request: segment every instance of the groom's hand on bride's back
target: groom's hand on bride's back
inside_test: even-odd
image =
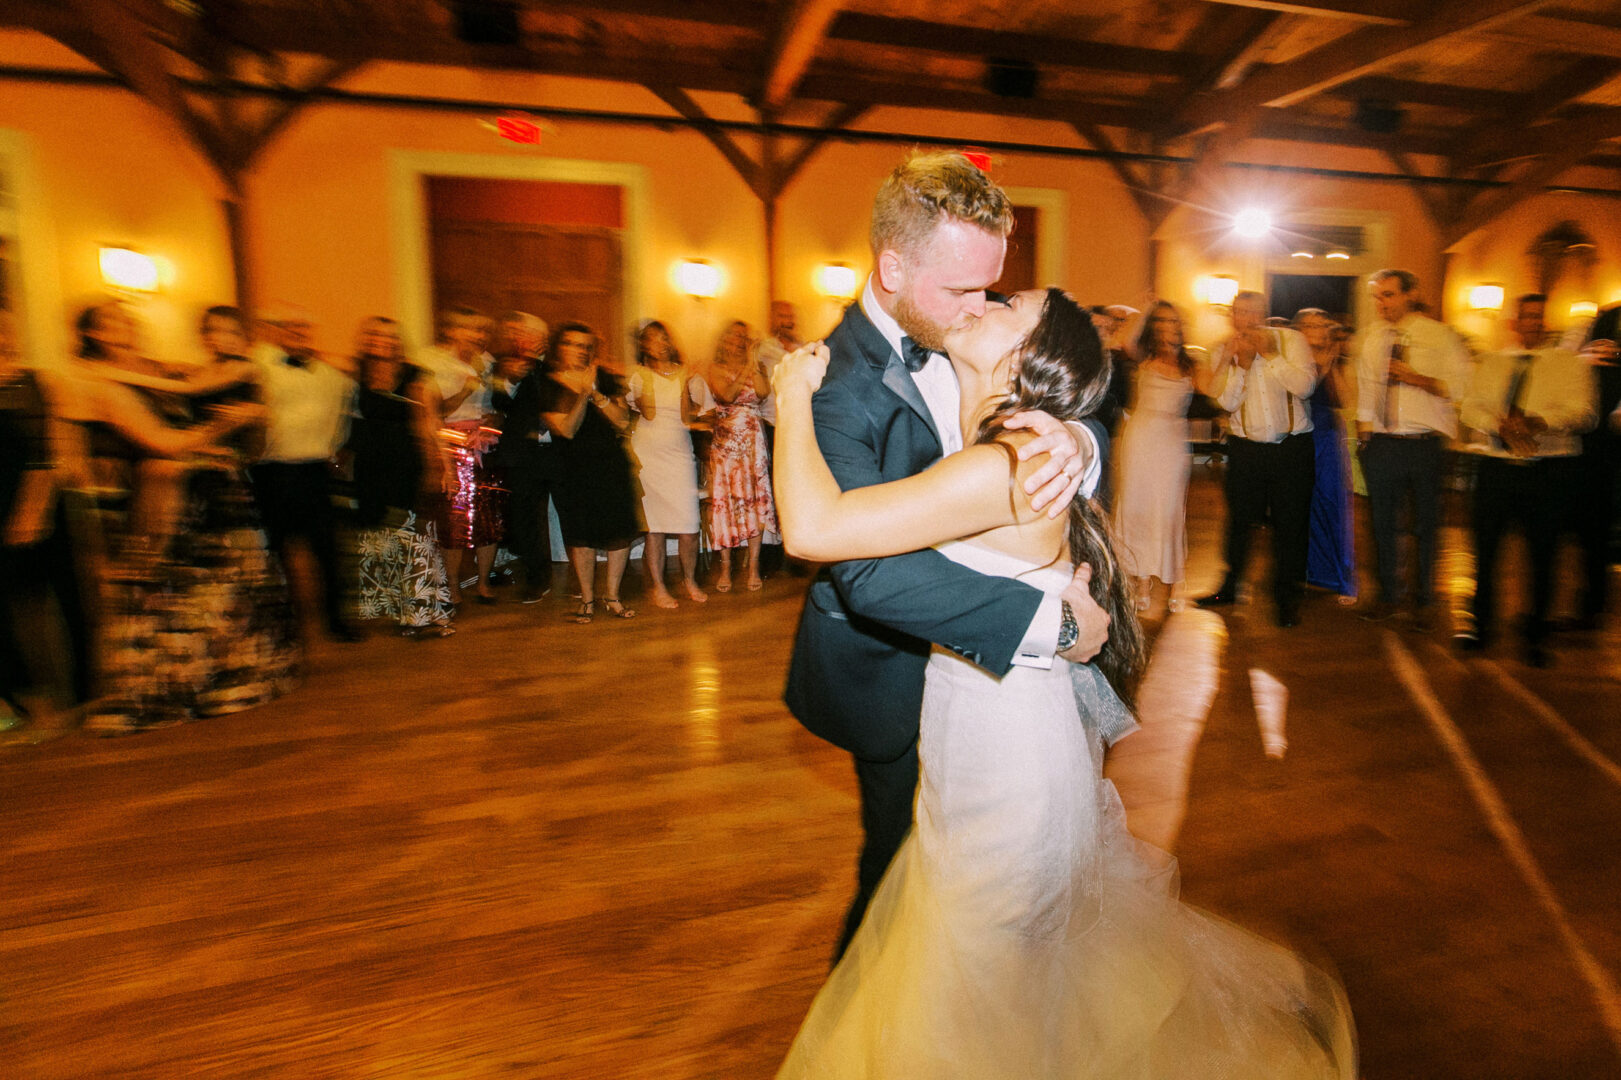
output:
[[[1108,640],[1112,617],[1094,600],[1090,590],[1092,571],[1090,564],[1082,563],[1076,569],[1068,586],[1061,594],[1061,599],[1068,604],[1079,628],[1079,634],[1073,646],[1060,654],[1064,659],[1077,663],[1089,662],[1096,657]]]

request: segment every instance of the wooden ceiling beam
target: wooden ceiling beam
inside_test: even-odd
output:
[[[1442,0],[1426,17],[1410,26],[1365,26],[1323,44],[1288,62],[1263,70],[1232,90],[1195,97],[1175,117],[1180,130],[1196,132],[1219,126],[1254,108],[1288,106],[1338,85],[1366,75],[1436,43],[1459,34],[1477,32],[1524,16],[1552,0]]]
[[[1497,89],[1452,85],[1394,78],[1378,75],[1368,75],[1330,88],[1325,92],[1334,97],[1349,100],[1371,99],[1439,107],[1473,113],[1507,113],[1526,105],[1527,94]]]
[[[1571,107],[1581,98],[1621,75],[1621,60],[1584,59],[1574,63],[1522,98],[1521,104],[1504,116],[1475,126],[1461,134],[1453,153],[1462,167],[1475,167],[1525,156],[1527,152],[1526,133],[1528,127],[1559,110]]]
[[[1038,64],[1167,77],[1182,77],[1187,73],[1190,57],[1185,53],[970,26],[938,23],[845,11],[829,27],[829,38],[897,48],[917,49],[971,57],[1004,57],[1023,60]]]
[[[781,194],[818,150],[832,137],[826,133],[817,136],[805,138],[799,147],[787,158],[772,163],[770,182],[773,192]],[[870,109],[867,105],[848,104],[837,107],[822,126],[829,129],[845,129]]]
[[[1413,21],[1413,6],[1410,0],[1207,0],[1214,5],[1247,7],[1283,13],[1382,25],[1405,25]]]
[[[647,88],[684,118],[692,122],[698,132],[712,144],[733,167],[749,188],[764,201],[768,199],[768,179],[760,165],[741,149],[729,133],[714,123],[712,118],[682,89],[668,85],[648,84]]]
[[[1588,116],[1543,126],[1559,130],[1546,133],[1547,142],[1562,149],[1552,150],[1533,162],[1505,188],[1499,188],[1483,192],[1442,236],[1442,248],[1449,248],[1526,199],[1541,193],[1561,175],[1595,152],[1609,140],[1621,137],[1621,109],[1614,109],[1610,115]]]
[[[1158,189],[1137,171],[1141,164],[1129,162],[1118,157],[1109,157],[1106,162],[1125,188],[1152,231],[1161,223],[1171,204],[1158,197]],[[1084,120],[1073,120],[1071,125],[1079,135],[1096,149],[1112,154],[1120,153],[1120,149],[1108,135],[1095,124]]]
[[[1052,120],[1068,123],[1078,115],[1102,126],[1146,129],[1154,125],[1158,115],[1140,106],[1072,99],[1046,98],[1007,98],[981,91],[880,80],[855,72],[815,70],[801,81],[797,96],[803,99],[929,109],[941,109],[999,116]]]
[[[842,6],[844,0],[790,0],[772,46],[760,99],[761,109],[773,113],[781,109],[792,96],[794,89],[809,67],[826,36],[830,25]]]
[[[1197,93],[1228,89],[1238,84],[1276,42],[1278,36],[1295,22],[1275,11],[1254,9],[1241,14],[1212,3],[1205,17],[1189,36],[1189,41],[1206,41],[1214,37],[1216,46],[1203,70],[1189,81],[1190,92]]]
[[[1621,59],[1621,29],[1613,25],[1588,21],[1566,15],[1534,14],[1507,25],[1485,27],[1475,33],[1480,35],[1554,51]]]

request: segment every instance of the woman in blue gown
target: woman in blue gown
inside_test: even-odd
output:
[[[1352,603],[1357,593],[1351,502],[1351,485],[1345,428],[1341,410],[1347,392],[1341,363],[1342,348],[1333,319],[1322,309],[1306,308],[1297,313],[1294,324],[1311,346],[1319,377],[1316,388],[1310,398],[1316,455],[1316,471],[1309,527],[1307,583],[1339,594],[1342,603]]]

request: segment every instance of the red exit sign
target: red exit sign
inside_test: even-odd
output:
[[[496,131],[503,138],[516,143],[528,145],[538,145],[541,141],[541,128],[535,121],[523,116],[502,116],[496,120]]]

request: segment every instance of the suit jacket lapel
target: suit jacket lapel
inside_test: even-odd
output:
[[[921,419],[939,447],[941,440],[932,416],[916,384],[889,343],[873,325],[858,303],[852,303],[846,314],[846,319],[867,362],[882,371],[881,382],[897,396]]]

